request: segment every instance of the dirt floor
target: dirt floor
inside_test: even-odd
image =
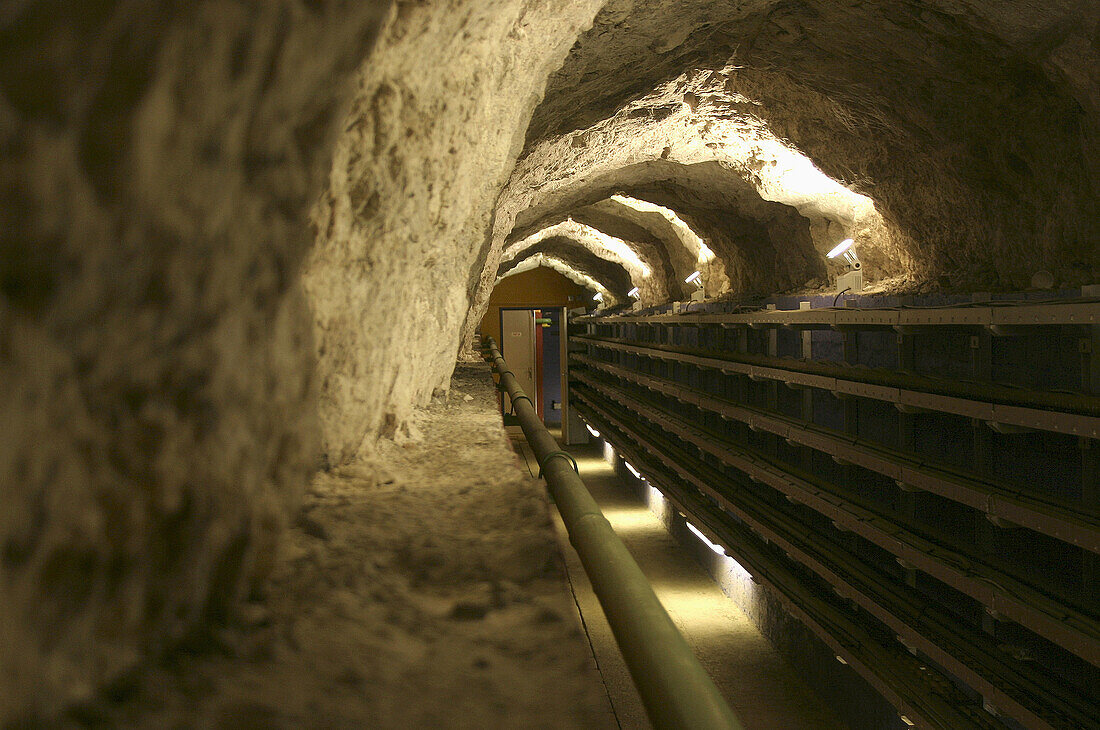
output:
[[[572,603],[543,490],[509,447],[485,365],[458,365],[449,395],[416,414],[416,440],[383,443],[374,457],[316,476],[296,525],[291,529],[264,601],[247,605],[238,626],[222,631],[200,651],[179,653],[119,689],[115,696],[79,710],[66,722],[70,726],[187,728],[436,728],[586,728],[606,725],[608,700]]]

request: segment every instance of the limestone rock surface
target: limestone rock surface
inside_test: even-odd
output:
[[[825,173],[872,198],[906,261],[907,273],[913,280],[960,288],[1026,288],[1034,271],[1048,269],[1060,285],[1075,286],[1095,280],[1099,272],[1097,187],[1100,182],[1100,5],[1089,0],[986,2],[979,0],[836,2],[829,0],[719,2],[715,0],[610,0],[549,83],[546,100],[535,113],[527,134],[528,153],[550,138],[594,128],[626,105],[691,69],[703,75],[733,68],[726,87],[757,105],[756,113],[778,137],[789,140]]]
[[[340,115],[351,94],[346,80],[368,53],[388,3],[371,2],[337,6],[282,0],[268,3],[16,3],[0,11],[0,401],[0,727],[24,718],[48,717],[69,703],[86,700],[101,686],[205,624],[227,618],[238,598],[259,586],[269,570],[278,535],[317,460],[317,440],[310,321],[297,278],[301,259],[311,242],[306,211],[320,186]]]
[[[487,262],[487,233],[496,199],[522,146],[523,131],[542,93],[548,73],[560,65],[579,32],[588,26],[601,3],[593,0],[548,3],[522,0],[488,3],[472,0],[438,5],[403,3],[360,81],[356,98],[335,154],[328,189],[313,213],[318,239],[304,276],[316,323],[324,449],[330,462],[341,463],[378,437],[401,429],[413,405],[425,403],[435,389],[445,389],[459,349],[459,335],[473,288]]]

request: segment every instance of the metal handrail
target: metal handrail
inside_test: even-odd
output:
[[[548,432],[527,395],[522,390],[492,338],[487,338],[489,358],[500,378],[500,388],[509,395],[516,417],[533,452],[578,554],[603,609],[652,724],[658,729],[717,728],[744,730],[742,726],[659,601],[642,571],[612,528],[574,468],[571,458]]]

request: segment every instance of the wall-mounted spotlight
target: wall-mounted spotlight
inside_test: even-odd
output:
[[[600,438],[600,432],[593,428],[591,425],[585,424],[588,431],[594,438]]]
[[[634,299],[640,299],[640,292],[639,288],[635,286],[628,292],[628,296]]]
[[[833,259],[841,255],[851,270],[856,270],[862,267],[855,249],[853,239],[849,238],[844,240],[827,254],[827,258]]]
[[[830,259],[842,258],[849,270],[837,277],[837,296],[846,292],[860,292],[862,288],[862,276],[861,263],[855,249],[854,240],[850,238],[844,240],[825,256]]]
[[[704,285],[701,272],[696,270],[685,279],[685,283],[692,284],[696,287],[691,296],[691,301],[702,301],[705,295],[704,290]]]
[[[601,292],[597,292],[593,295],[592,299],[597,302],[603,302],[603,295]]]

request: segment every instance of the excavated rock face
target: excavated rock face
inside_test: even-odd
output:
[[[537,244],[555,239],[556,250],[562,246],[592,253],[592,262],[614,263],[629,276],[627,291],[637,287],[640,301],[650,304],[663,302],[668,300],[661,262],[653,249],[637,242],[614,237],[598,229],[571,218],[541,228],[531,236],[520,239],[510,244],[501,254],[501,266],[543,253],[555,253]],[[586,272],[601,281],[604,286],[613,290],[617,288],[608,286],[606,281],[599,277],[597,269],[585,268]]]
[[[755,102],[757,116],[808,155],[824,172],[869,194],[884,217],[912,279],[925,282],[941,276],[954,287],[1026,287],[1034,270],[1048,268],[1060,284],[1077,285],[1094,279],[1100,269],[1095,243],[1100,224],[1095,193],[1100,176],[1097,123],[1100,114],[1100,47],[1097,43],[1100,8],[1087,0],[1062,0],[1042,4],[943,0],[916,5],[908,2],[754,1],[733,4],[711,0],[611,0],[549,83],[547,95],[528,128],[527,151],[536,156],[541,140],[598,128],[626,103],[693,68],[706,74],[732,68],[724,82],[728,92]]]
[[[26,3],[0,13],[0,138],[4,147],[4,241],[0,287],[0,362],[5,384],[0,464],[4,509],[0,521],[0,725],[15,717],[53,712],[210,618],[222,618],[241,594],[263,581],[280,527],[317,459],[345,460],[365,439],[390,430],[451,373],[470,282],[479,271],[493,201],[522,145],[523,131],[548,76],[598,9],[596,0],[548,4],[521,0],[437,4],[372,2],[344,5],[286,0],[254,7],[226,0],[189,7]],[[308,303],[299,288],[301,261],[315,240],[307,275]],[[313,371],[318,352],[322,383],[319,429]],[[384,44],[360,71],[386,18]]]
[[[849,190],[829,178],[769,130],[759,117],[756,104],[726,89],[731,69],[722,72],[686,73],[629,104],[584,131],[557,136],[534,145],[517,167],[498,203],[492,256],[502,236],[507,241],[543,222],[601,205],[605,218],[637,225],[637,212],[619,202],[624,195],[671,209],[701,237],[716,256],[713,260],[679,256],[677,278],[664,283],[667,291],[680,293],[684,277],[697,269],[703,272],[708,295],[757,295],[826,283],[825,253],[846,237],[854,237],[877,279],[900,275],[907,263],[870,199]],[[491,279],[486,273],[474,302],[476,313],[491,293]],[[664,235],[671,255],[684,244]],[[477,317],[472,315],[466,327],[471,333]]]
[[[469,306],[469,289],[486,264],[485,242],[495,199],[515,161],[527,123],[551,71],[561,64],[572,43],[603,3],[593,0],[547,3],[530,0],[508,0],[492,3],[469,0],[444,6],[403,2],[360,83],[356,101],[337,149],[327,192],[313,214],[319,237],[306,274],[306,285],[314,310],[322,387],[321,413],[325,451],[330,461],[341,462],[379,435],[391,434],[402,426],[414,404],[423,404],[434,389],[446,387],[459,347],[458,333]],[[486,276],[496,275],[495,260]]]
[[[855,238],[867,279],[880,287],[1025,288],[1036,270],[1052,271],[1056,285],[1075,286],[1094,280],[1100,272],[1100,257],[1094,244],[1100,225],[1095,192],[1100,175],[1098,79],[1100,7],[1082,0],[1037,4],[945,1],[927,3],[758,0],[734,4],[705,0],[610,0],[549,82],[546,99],[531,119],[523,157],[498,204],[489,263],[511,233],[622,191],[673,207],[715,251],[722,274],[708,277],[707,293],[756,294],[819,286],[840,270],[823,255],[843,238]],[[492,275],[484,273],[464,334],[471,335],[491,289]],[[786,214],[760,206],[763,200],[792,208]]]
[[[586,272],[606,288],[618,299],[624,302],[627,298],[627,293],[635,284],[629,272],[620,264],[602,258],[586,248],[578,247],[571,239],[555,236],[540,242],[525,250],[524,255],[501,263],[498,269],[497,276],[502,278],[527,258],[541,254],[555,258],[580,271]]]
[[[578,269],[578,263],[589,259],[578,258],[576,249],[571,249],[571,263],[549,254],[535,253],[520,260],[513,267],[510,263],[497,269],[503,273],[497,280],[497,284],[502,279],[540,267],[545,267],[555,271],[576,284],[600,295],[604,304],[610,306],[617,306],[624,302],[596,278]],[[479,353],[467,352],[464,356],[474,361],[481,357]]]
[[[791,207],[762,200],[750,187],[730,183],[741,180],[716,162],[685,165],[659,160],[618,168],[613,174],[570,187],[561,198],[528,208],[516,219],[521,225],[532,216],[557,214],[591,198],[604,199],[616,191],[674,210],[695,231],[699,234],[723,261],[727,280],[720,286],[707,287],[711,292],[720,293],[732,285],[736,291],[758,293],[790,288],[824,272],[823,259],[814,249],[808,222]]]
[[[855,237],[869,279],[974,289],[1026,286],[1033,270],[1048,268],[1059,286],[1097,281],[1100,171],[1100,8],[1093,0],[874,2],[822,0],[468,0],[333,2],[90,3],[31,0],[0,10],[0,232],[0,434],[0,724],[57,711],[208,620],[224,618],[237,598],[263,582],[281,525],[313,467],[346,460],[377,437],[399,431],[411,409],[448,381],[461,332],[474,333],[507,245],[569,217],[631,244],[654,271],[648,297],[683,297],[686,274],[703,270],[708,294],[766,293],[820,285],[836,270],[822,256],[840,237]],[[621,295],[630,275],[562,237],[514,264],[548,261],[581,282],[589,269]]]
[[[0,144],[3,148],[0,268],[0,621],[0,725],[53,711],[90,693],[147,654],[179,639],[205,620],[224,618],[238,597],[261,583],[272,559],[276,535],[317,457],[310,323],[297,278],[301,259],[311,242],[307,205],[320,186],[350,89],[345,81],[369,51],[387,3],[354,3],[338,11],[316,3],[286,1],[262,3],[19,3],[0,12]]]
[[[673,266],[667,242],[658,238],[644,228],[627,219],[605,212],[599,204],[575,209],[567,216],[578,223],[624,241],[633,249],[655,274],[650,277],[652,287],[659,301],[667,301],[669,297],[665,286],[677,280],[677,272]],[[527,227],[514,230],[505,242],[505,253],[516,242],[556,225],[567,219],[559,215],[546,217]],[[687,270],[685,276],[691,272]]]
[[[686,224],[676,225],[668,216],[672,211],[662,211],[653,206],[641,206],[636,202],[632,204],[622,196],[614,196],[587,207],[603,212],[610,221],[616,221],[621,225],[636,226],[662,243],[668,256],[668,265],[665,270],[668,280],[667,287],[674,300],[682,300],[689,297],[693,287],[684,281],[698,267],[698,254],[690,241],[685,240],[688,232]]]

